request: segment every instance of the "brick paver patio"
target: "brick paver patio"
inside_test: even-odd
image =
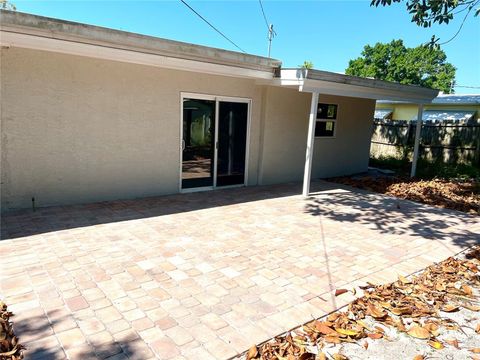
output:
[[[0,293],[16,314],[14,318],[17,333],[28,348],[26,359],[154,358],[169,359],[227,359],[247,349],[251,344],[260,342],[340,306],[350,300],[347,294],[337,298],[331,294],[334,289],[365,281],[384,282],[415,271],[458,252],[480,240],[480,218],[456,212],[419,205],[324,182],[315,182],[312,188],[317,192],[308,199],[301,198],[299,184],[245,188],[135,200],[50,208],[6,214],[2,219],[0,250]]]

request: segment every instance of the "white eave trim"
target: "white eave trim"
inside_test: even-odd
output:
[[[430,103],[438,93],[437,91],[414,86],[404,85],[382,81],[378,81],[374,84],[370,84],[370,79],[357,78],[353,79],[345,75],[320,71],[315,72],[322,75],[327,79],[321,80],[308,78],[308,70],[298,69],[285,69],[281,71],[281,78],[271,83],[272,85],[283,86],[290,86],[297,82],[299,91],[306,92],[342,96],[372,99],[386,99],[394,101],[407,101],[413,103]]]
[[[6,31],[0,31],[0,46],[14,47],[48,51],[59,53],[75,55],[108,60],[179,70],[234,77],[260,79],[273,79],[273,72],[245,68],[199,61],[183,59],[131,50],[121,49],[118,48],[64,40]]]
[[[384,88],[380,89],[373,87],[362,86],[317,80],[306,79],[300,89],[300,91],[307,92],[318,92],[322,94],[336,95],[341,96],[366,98],[378,100],[379,99],[387,99],[399,101],[409,101],[415,103],[430,103],[433,97],[423,95],[416,92],[404,90],[392,90]]]

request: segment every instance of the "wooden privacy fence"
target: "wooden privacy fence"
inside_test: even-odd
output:
[[[445,120],[440,121],[424,121],[422,125],[419,157],[426,160],[435,161],[439,161],[447,163],[462,163],[480,165],[480,120],[459,121]],[[372,139],[371,144],[370,155],[375,158],[382,157],[394,157],[400,159],[411,159],[413,149],[415,133],[416,121],[393,120],[383,119],[374,119]]]

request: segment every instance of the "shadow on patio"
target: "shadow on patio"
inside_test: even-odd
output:
[[[38,315],[28,316],[31,312],[19,313],[20,318],[13,317],[15,334],[19,337],[19,342],[25,347],[23,351],[26,359],[36,360],[47,359],[59,359],[68,357],[78,359],[102,359],[121,354],[134,358],[149,358],[155,355],[133,330],[127,331],[120,331],[121,329],[108,333],[100,322],[94,318],[94,314],[75,319],[69,314],[58,309],[48,311],[48,315]],[[82,325],[83,335],[78,328],[78,324]],[[84,336],[85,332],[89,334],[88,339]]]
[[[431,206],[374,193],[343,185],[324,182],[324,190],[312,193],[305,206],[305,212],[315,216],[322,216],[326,218],[345,223],[353,223],[362,224],[371,229],[383,234],[419,236],[431,240],[448,240],[463,248],[469,247],[480,242],[480,218],[476,216],[451,210]]]
[[[143,219],[250,202],[301,195],[301,183],[288,183],[279,185],[258,186],[162,196],[138,199],[110,201],[79,205],[46,207],[35,210],[23,210],[10,212],[3,215],[1,221],[1,239],[11,239],[56,231],[131,220]],[[312,194],[306,202],[305,208],[307,213],[317,216],[321,215],[340,222],[357,222],[385,234],[410,234],[438,240],[450,238],[463,248],[479,242],[477,234],[467,229],[478,222],[478,217],[453,211],[397,199],[352,188],[339,184],[322,181],[312,181]],[[455,232],[445,230],[452,227],[456,228]]]
[[[135,358],[150,358],[154,353],[163,358],[161,351],[174,352],[192,358],[189,347],[175,344],[173,340],[182,334],[184,340],[219,359],[225,359],[245,350],[254,342],[260,342],[344,305],[349,297],[336,298],[333,291],[360,281],[387,282],[401,274],[408,274],[454,254],[478,241],[480,231],[478,218],[458,212],[435,208],[316,180],[312,185],[312,196],[305,200],[301,195],[301,184],[250,187],[143,199],[40,209],[34,213],[26,211],[8,214],[3,219],[2,233],[11,238],[68,229],[72,230],[21,239],[1,244],[0,260],[6,269],[0,274],[0,290],[19,317],[13,320],[20,339],[29,349],[30,358],[65,358],[61,344],[77,358],[92,358],[95,353],[103,356],[123,352]],[[138,327],[148,326],[156,331],[137,331],[132,319],[143,320]],[[122,329],[112,325],[118,320],[127,326]]]
[[[301,194],[301,183],[288,183],[279,185],[257,186],[178,194],[127,200],[108,201],[76,205],[62,206],[55,206],[39,208],[34,211],[28,209],[11,211],[1,215],[1,240],[11,239],[56,231],[116,222],[140,219],[194,211],[211,208],[296,195]]]

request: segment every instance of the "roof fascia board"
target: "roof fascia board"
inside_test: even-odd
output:
[[[406,91],[410,93],[418,92],[424,96],[432,96],[432,98],[438,96],[439,91],[418,86],[412,85],[401,84],[382,80],[366,78],[318,70],[307,70],[306,75],[306,79],[334,82],[343,84],[361,86],[379,89],[391,90]]]
[[[176,58],[184,59],[263,71],[267,71],[273,73],[275,69],[281,66],[281,61],[260,56],[176,41],[123,31],[96,26],[12,11],[0,10],[0,30],[61,40],[109,47],[126,50],[130,50]]]
[[[257,80],[256,83],[258,85],[278,86],[287,87],[291,87],[298,88],[304,84],[303,80],[299,79],[289,79],[279,78],[276,78],[268,80],[263,79],[261,80]]]
[[[437,96],[438,91],[415,86],[392,83],[384,81],[375,80],[316,70],[300,69],[281,69],[281,79],[291,81],[295,80],[299,81],[299,90],[303,92],[317,92],[321,94],[328,94],[333,95],[365,98],[377,100],[406,101],[418,104],[423,103],[429,103]]]
[[[272,79],[273,72],[245,68],[206,62],[183,59],[136,51],[96,45],[37,36],[5,31],[0,31],[0,42],[1,46],[25,48],[39,50],[110,60],[180,70],[205,73],[216,75],[247,78],[264,79]]]
[[[407,88],[400,90],[384,88],[378,88],[370,86],[363,86],[320,80],[315,80],[305,79],[303,86],[300,87],[300,91],[307,92],[318,92],[322,94],[327,94],[341,96],[366,98],[375,100],[384,99],[399,101],[409,101],[413,103],[430,103],[435,95],[431,96],[427,94],[420,92],[415,88],[410,91],[412,89]]]

